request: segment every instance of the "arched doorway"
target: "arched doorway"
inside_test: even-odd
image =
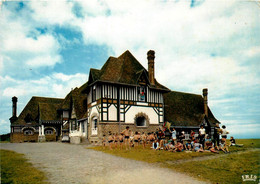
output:
[[[146,118],[144,116],[140,116],[136,118],[136,126],[146,126]]]
[[[148,127],[150,122],[150,120],[147,114],[141,112],[137,114],[136,114],[134,119],[134,123],[136,127]]]

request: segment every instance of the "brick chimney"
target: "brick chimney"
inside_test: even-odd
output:
[[[13,96],[15,97],[12,97],[12,103],[13,101],[12,110],[12,117],[9,119],[11,123],[15,122],[17,119],[17,97]]]
[[[17,117],[17,97],[13,96],[15,97],[12,97],[13,106],[12,107],[12,117]]]
[[[205,88],[203,90],[204,106],[204,113],[208,118],[208,96],[207,98],[208,94],[208,90],[209,89]]]
[[[153,50],[149,50],[147,53],[148,65],[148,70],[149,78],[151,85],[155,85],[154,69],[154,64],[155,52]]]

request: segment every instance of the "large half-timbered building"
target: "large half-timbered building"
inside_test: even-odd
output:
[[[13,96],[13,115],[10,119],[11,123],[11,142],[38,141],[49,141],[61,139],[65,135],[69,135],[71,143],[79,143],[86,140],[93,143],[99,143],[103,135],[108,135],[109,132],[115,133],[120,132],[128,125],[132,131],[146,132],[150,132],[154,131],[166,121],[168,121],[179,130],[185,130],[187,133],[191,129],[197,130],[202,123],[206,126],[208,133],[211,133],[212,129],[218,121],[214,117],[207,104],[207,89],[203,89],[203,96],[172,91],[158,82],[155,78],[155,61],[155,52],[151,50],[147,52],[148,66],[148,70],[145,69],[129,51],[124,52],[120,57],[109,57],[101,69],[90,69],[88,81],[79,88],[74,89],[63,99],[36,97],[32,98],[18,117],[16,117],[16,106],[17,98]]]

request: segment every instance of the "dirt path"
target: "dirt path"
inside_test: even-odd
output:
[[[198,157],[190,158],[192,159],[187,159],[172,161],[167,161],[168,164],[178,164],[194,161],[201,161],[213,159],[218,158],[224,157],[230,155],[239,154],[244,153],[251,152],[259,150],[258,148],[251,148],[253,149],[248,149],[244,151],[230,152],[232,153],[224,154],[213,154],[209,156]],[[189,154],[188,152],[187,154]]]
[[[205,183],[180,173],[178,173],[168,169],[162,168],[146,163],[123,158],[87,149],[81,145],[76,145],[57,143],[23,143],[21,144],[11,143],[0,144],[1,149],[6,149],[25,154],[28,159],[38,168],[46,173],[48,178],[51,183],[56,184],[84,183],[88,184],[113,184],[121,183],[128,184],[126,183],[156,184],[192,183],[192,184],[201,183]]]

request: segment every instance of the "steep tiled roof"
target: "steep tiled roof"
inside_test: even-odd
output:
[[[92,83],[98,80],[100,81],[104,81],[117,83],[121,83],[133,85],[137,85],[141,73],[144,72],[148,77],[148,73],[147,71],[137,60],[128,50],[125,52],[117,58],[113,57],[109,57],[108,59],[101,69],[102,70],[92,69],[90,71],[90,75],[89,82]],[[168,90],[168,88],[167,88],[156,81],[155,80],[155,85],[150,87],[166,90]]]
[[[205,114],[204,113],[204,106],[203,97],[200,95],[191,94],[187,93],[171,91],[171,92],[164,94],[165,112],[165,121],[169,121],[174,126],[199,126],[202,122],[204,118]],[[214,125],[220,121],[216,120],[208,106],[208,115],[209,113],[208,119],[211,125]]]
[[[81,119],[87,110],[87,95],[84,93],[83,92],[87,86],[87,83],[85,83],[79,88],[77,88],[77,87],[70,92],[65,98],[62,104],[61,108],[65,110],[72,110],[72,104],[74,104],[74,107],[77,119]]]
[[[59,120],[60,118],[58,114],[58,110],[61,106],[63,99],[56,98],[36,97],[32,97],[23,110],[18,117],[18,119],[12,124],[18,124],[23,125],[21,124],[26,124],[26,120],[33,124],[37,124],[39,120],[39,119],[46,120]]]

